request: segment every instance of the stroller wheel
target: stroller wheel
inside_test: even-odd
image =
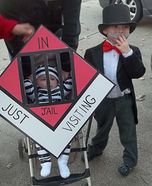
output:
[[[23,141],[24,140],[20,139],[18,141],[18,146],[19,158],[22,159],[24,158],[24,153],[23,152],[24,146]]]

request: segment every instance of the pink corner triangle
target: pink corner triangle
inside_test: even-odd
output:
[[[6,69],[3,73],[0,78],[0,86],[8,92],[17,99],[21,102],[22,100],[21,92],[20,83],[20,78],[19,76],[18,65],[16,57],[15,60],[12,62],[11,63]]]
[[[66,103],[68,104],[63,104],[53,105],[43,106],[30,108],[35,114],[46,122],[52,127],[55,127],[58,122],[61,118],[62,117],[64,116],[68,108],[70,107],[71,103]]]
[[[20,52],[21,53],[26,53],[37,52],[41,51],[54,50],[68,48],[68,46],[64,43],[59,40],[55,35],[44,27],[42,26],[39,27],[39,28],[28,42],[23,48]]]

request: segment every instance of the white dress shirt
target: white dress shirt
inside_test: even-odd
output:
[[[129,94],[130,92],[130,90],[128,88],[123,91],[121,91],[117,81],[117,70],[119,58],[119,54],[114,50],[112,50],[108,52],[104,52],[103,56],[104,64],[103,63],[104,67],[104,75],[112,81],[115,85],[115,86],[112,90],[108,95],[107,97],[110,98],[116,98],[124,96],[124,94]],[[122,54],[125,58],[128,57],[133,54],[132,48],[128,53],[124,53]]]

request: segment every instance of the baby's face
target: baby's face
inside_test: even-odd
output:
[[[37,80],[37,86],[44,89],[47,89],[47,82],[46,75],[42,75],[38,77]],[[50,86],[51,90],[57,87],[58,83],[58,81],[54,76],[50,75],[49,76]]]
[[[130,26],[128,25],[110,25],[112,26],[107,26],[109,27],[105,28],[103,32],[107,35],[107,38],[111,43],[116,44],[116,40],[120,37],[118,36],[122,36],[122,35],[126,37],[126,39],[129,35],[130,31]]]

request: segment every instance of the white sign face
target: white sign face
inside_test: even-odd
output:
[[[114,85],[110,81],[100,74],[99,73],[90,85],[78,100],[68,113],[63,119],[58,127],[53,131],[39,120],[27,110],[20,105],[16,102],[2,90],[0,90],[0,115],[4,117],[8,121],[20,130],[27,135],[46,149],[57,158],[61,153],[83,126],[87,120],[101,102],[113,87]]]
[[[114,86],[109,80],[100,74],[91,66],[52,33],[44,27],[41,26],[13,60],[0,77],[0,115],[25,134],[42,146],[56,157],[58,157],[79,131],[97,107]],[[70,61],[72,80],[72,99],[63,100],[58,102],[54,102],[50,99],[48,104],[41,104],[37,101],[29,104],[27,100],[27,95],[25,95],[24,82],[24,70],[22,60],[22,56],[27,56],[31,59],[28,62],[30,66],[31,75],[32,77],[36,64],[37,56],[41,56],[44,59],[54,56],[53,61],[58,70],[59,79],[62,81],[61,68],[65,61],[64,60]],[[31,78],[36,88],[37,85],[33,78]],[[45,67],[49,60],[43,60],[46,62]],[[65,58],[65,53],[69,57]]]

